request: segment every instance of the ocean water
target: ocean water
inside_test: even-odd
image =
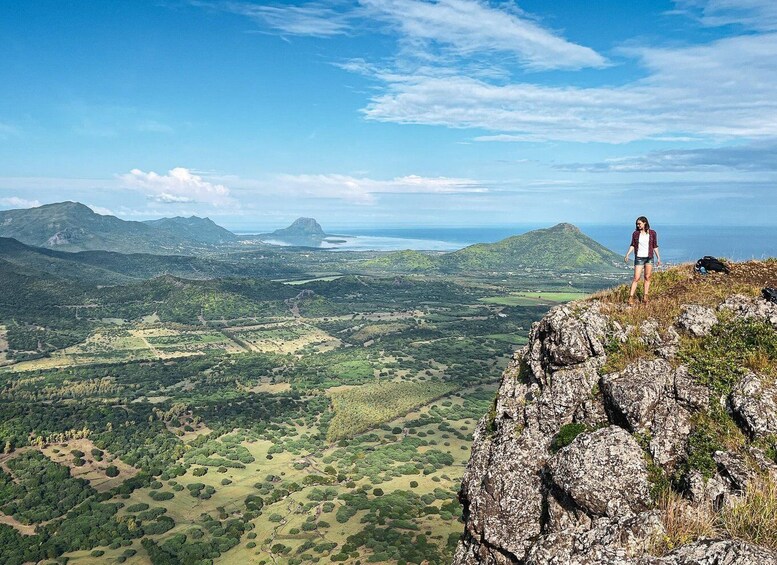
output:
[[[777,228],[757,226],[729,226],[709,228],[697,226],[668,225],[664,226],[652,226],[657,232],[661,258],[664,263],[679,263],[693,261],[705,255],[710,255],[738,261],[777,257]],[[451,251],[477,243],[490,243],[535,229],[550,227],[546,224],[519,224],[511,226],[485,227],[388,228],[330,230],[343,238],[345,243],[333,244],[325,242],[320,247],[337,250],[348,251],[378,250],[385,251],[406,249]],[[588,236],[618,254],[626,254],[633,229],[630,225],[578,225],[580,229]]]

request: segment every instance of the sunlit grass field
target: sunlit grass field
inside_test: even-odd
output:
[[[512,293],[508,295],[482,298],[481,301],[490,304],[509,306],[527,306],[544,305],[560,303],[581,299],[587,296],[587,293],[579,292],[535,292],[526,292]]]

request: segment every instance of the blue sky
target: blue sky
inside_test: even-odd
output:
[[[332,0],[281,3],[238,0],[143,0],[120,2],[44,0],[0,3],[0,205],[3,210],[71,199],[129,220],[197,214],[235,230],[283,227],[299,216],[314,216],[327,228],[383,226],[476,226],[539,223],[632,223],[635,216],[646,214],[653,224],[777,225],[777,6],[773,0],[691,0],[632,2],[437,0]]]

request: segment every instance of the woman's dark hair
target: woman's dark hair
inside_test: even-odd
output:
[[[636,226],[636,223],[642,221],[644,224],[644,230],[647,231],[650,229],[650,225],[648,220],[645,216],[641,216],[636,219],[635,224]],[[638,226],[637,229],[639,229]]]

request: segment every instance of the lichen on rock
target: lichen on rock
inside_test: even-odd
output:
[[[650,504],[647,468],[639,445],[633,436],[618,426],[610,426],[590,433],[581,434],[568,446],[559,451],[548,463],[548,470],[553,486],[563,491],[586,513],[593,516],[612,516],[622,513],[623,505],[630,512],[636,513],[647,509]]]

